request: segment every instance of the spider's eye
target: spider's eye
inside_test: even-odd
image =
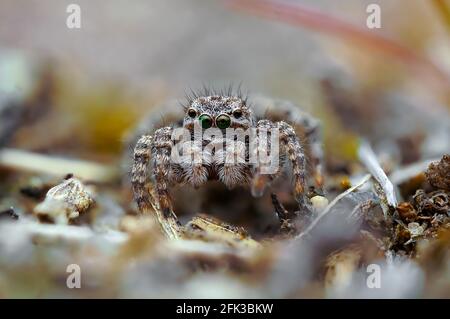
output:
[[[216,118],[216,123],[217,127],[221,129],[225,129],[229,127],[231,123],[231,120],[229,116],[224,114],[220,115]]]
[[[210,116],[207,114],[201,114],[199,118],[200,123],[203,129],[207,129],[211,127],[213,122],[211,116]]]
[[[192,109],[189,109],[187,113],[189,117],[194,118],[195,118],[197,114],[196,110],[191,108]]]
[[[233,116],[238,119],[239,118],[242,116],[242,111],[240,110],[236,110],[233,112]]]

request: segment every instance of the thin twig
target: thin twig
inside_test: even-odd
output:
[[[381,167],[376,156],[373,151],[368,142],[364,141],[361,141],[360,146],[358,150],[358,155],[360,160],[365,166],[375,179],[380,185],[385,194],[386,199],[387,203],[390,208],[396,208],[398,202],[396,198],[394,187],[392,183],[389,179],[384,171]]]
[[[128,238],[128,234],[118,231],[111,230],[101,233],[97,233],[88,227],[82,226],[62,225],[44,224],[28,221],[3,223],[0,227],[3,234],[6,234],[7,232],[24,234],[31,237],[37,236],[49,240],[64,240],[76,242],[84,242],[89,241],[95,238],[102,238],[113,244],[123,244]]]
[[[301,239],[303,238],[310,233],[312,229],[314,229],[319,222],[323,218],[330,213],[333,207],[342,199],[354,191],[362,186],[370,180],[371,176],[372,175],[368,174],[364,176],[360,182],[348,189],[344,192],[334,198],[333,200],[322,212],[302,233],[297,236],[296,235],[296,239]]]
[[[103,183],[111,182],[115,180],[119,177],[119,170],[114,166],[76,159],[69,159],[30,152],[22,150],[8,148],[4,148],[0,150],[0,167],[5,167],[10,169],[19,170],[43,174],[47,174],[61,177],[70,173],[85,181]]]

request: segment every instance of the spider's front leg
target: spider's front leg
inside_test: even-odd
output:
[[[323,187],[324,183],[324,174],[323,176],[324,163],[322,145],[322,130],[320,121],[290,102],[281,100],[267,98],[262,96],[253,97],[254,110],[259,118],[265,118],[271,120],[275,123],[282,120],[290,124],[293,128],[304,147],[305,156],[309,159],[306,169],[310,176],[314,178],[314,183],[319,193],[324,191]]]
[[[272,152],[271,136],[276,133],[279,141],[279,149],[277,154],[270,154],[270,156],[277,156],[281,160],[282,155],[286,154],[292,168],[293,180],[293,193],[294,197],[299,204],[300,210],[307,209],[307,204],[305,199],[306,179],[305,175],[306,171],[305,156],[302,146],[292,126],[282,121],[274,123],[268,120],[260,120],[257,125],[257,142],[258,162],[255,168],[251,187],[253,195],[260,196],[268,184],[274,179],[280,175],[280,168],[273,174],[263,174],[262,169],[263,165],[260,161],[260,154],[269,150]],[[266,134],[262,134],[263,131],[270,132],[270,135]]]
[[[170,238],[179,238],[181,233],[181,227],[175,214],[172,208],[172,203],[169,192],[171,165],[171,152],[173,145],[171,138],[172,130],[171,126],[156,130],[154,136],[145,135],[140,138],[137,143],[134,150],[134,161],[132,171],[132,184],[135,199],[141,213],[147,213],[153,209],[156,212],[157,218],[165,233]]]

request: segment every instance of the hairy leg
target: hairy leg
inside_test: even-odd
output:
[[[261,134],[263,129],[266,130],[277,129],[279,136],[279,154],[276,155],[280,158],[285,154],[292,167],[293,181],[293,194],[301,209],[306,208],[305,194],[306,182],[306,172],[305,157],[303,148],[292,126],[282,121],[274,123],[268,120],[262,120],[257,123],[258,145],[257,151],[258,153],[258,161],[260,158],[260,153],[271,149],[270,136],[266,137]],[[274,179],[279,176],[280,170],[273,174],[263,174],[261,170],[261,162],[259,161],[255,167],[252,183],[252,194],[255,196],[262,195],[266,186]]]
[[[303,148],[294,130],[291,125],[290,125],[285,122],[281,121],[276,123],[277,128],[278,127],[280,135],[280,146],[287,155],[287,157],[292,166],[293,180],[293,193],[295,198],[302,208],[305,204],[305,197],[306,179],[305,175],[306,171],[305,158]]]
[[[270,132],[270,130],[276,127],[274,123],[268,120],[259,120],[256,126],[256,135],[252,140],[253,145],[250,146],[251,158],[256,160],[255,166],[254,166],[252,179],[251,184],[251,192],[254,197],[261,197],[267,187],[280,173],[281,163],[279,163],[278,167],[278,171],[273,174],[269,174],[262,172],[262,169],[266,163],[263,162],[262,154],[268,154],[268,151],[271,150],[271,139],[269,135],[263,136],[263,131]],[[276,155],[280,160],[280,156]]]
[[[173,210],[169,192],[170,174],[170,156],[172,144],[171,139],[171,127],[166,127],[156,131],[153,137],[148,135],[142,136],[138,141],[134,150],[134,161],[132,169],[132,183],[134,196],[139,208],[142,213],[147,213],[154,210],[156,212],[157,218],[165,233],[170,238],[179,238],[181,235],[181,227]]]
[[[297,112],[297,116],[292,122],[302,127],[307,142],[309,146],[310,154],[310,159],[312,167],[312,171],[316,187],[323,191],[323,182],[324,184],[323,170],[324,162],[322,144],[322,130],[319,121],[308,114],[303,112]]]
[[[140,211],[140,212],[145,213],[152,210],[152,199],[149,190],[150,185],[148,183],[148,168],[151,156],[151,150],[153,138],[149,135],[143,135],[138,141],[134,149],[134,160],[131,173],[131,178],[134,197]]]
[[[314,179],[315,186],[322,190],[324,181],[323,174],[324,163],[322,145],[322,133],[320,121],[315,118],[306,112],[302,111],[300,107],[288,101],[273,99],[262,96],[255,96],[252,100],[254,110],[258,119],[268,119],[273,122],[284,121],[290,124],[294,129],[298,137],[305,147],[305,152],[308,156],[310,171]]]

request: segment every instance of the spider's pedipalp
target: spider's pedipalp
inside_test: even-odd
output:
[[[180,166],[182,170],[182,175],[181,177],[183,181],[197,188],[203,184],[208,180],[208,170],[206,165],[211,164],[211,154],[203,150],[201,144],[190,141],[183,142],[183,148],[184,158]]]

